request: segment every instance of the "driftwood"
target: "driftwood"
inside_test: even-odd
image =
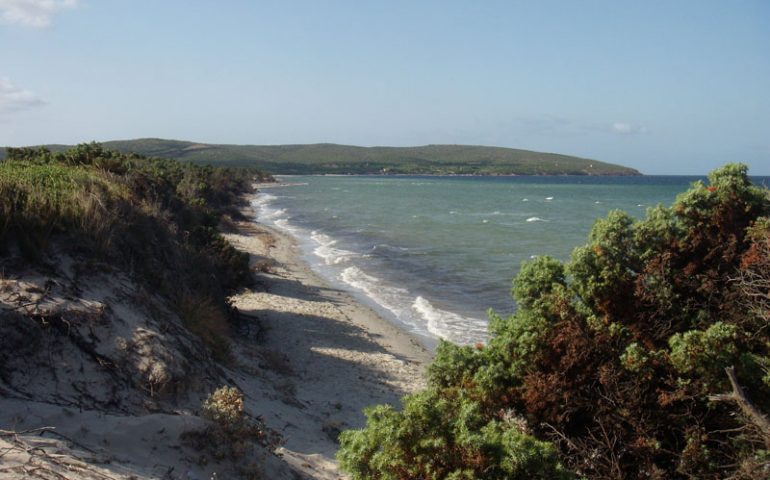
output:
[[[710,401],[723,401],[734,402],[738,404],[744,414],[748,418],[751,423],[759,429],[767,447],[770,448],[770,422],[766,416],[754,405],[751,402],[738,382],[736,376],[734,366],[724,368],[732,387],[732,391],[729,393],[712,395],[708,397]]]

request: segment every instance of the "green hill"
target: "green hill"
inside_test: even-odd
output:
[[[273,146],[208,144],[159,139],[138,139],[104,142],[104,147],[124,152],[134,152],[149,156],[171,158],[202,164],[238,166],[253,166],[277,174],[432,174],[525,175],[639,175],[639,171],[621,166],[572,156],[499,147],[455,145],[431,145],[415,147],[362,147],[332,144],[278,145]],[[62,149],[66,146],[50,145],[51,150]]]

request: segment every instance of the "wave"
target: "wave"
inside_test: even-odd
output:
[[[422,296],[418,296],[412,304],[412,309],[419,314],[426,323],[428,331],[434,335],[459,344],[464,344],[473,343],[481,339],[487,338],[486,323],[478,320],[464,317],[455,313],[443,310],[437,308]]]
[[[273,202],[277,197],[268,193],[260,192],[251,202],[252,206],[257,207],[261,207]]]
[[[410,248],[390,245],[390,244],[383,243],[375,245],[370,249],[373,251],[377,251],[381,250],[395,252],[406,252],[410,251]]]
[[[281,208],[283,209],[279,209],[267,212],[263,215],[264,218],[271,219],[282,217],[287,213],[286,209]]]
[[[403,288],[390,286],[383,284],[382,280],[366,273],[356,266],[351,266],[344,269],[340,275],[340,279],[344,282],[362,291],[379,305],[394,313],[399,320],[404,321],[408,319],[405,316],[405,299],[409,297],[409,291]],[[413,324],[411,325],[414,327],[418,326]]]
[[[526,219],[526,222],[540,222],[547,221],[539,217],[533,216],[535,217],[530,217]]]
[[[338,265],[347,262],[353,257],[357,256],[357,253],[351,251],[333,247],[337,244],[337,240],[333,239],[325,234],[313,231],[310,236],[311,239],[319,245],[312,251],[315,255],[323,259],[326,265]]]
[[[272,203],[278,198],[271,194],[260,192],[250,204],[255,208],[257,215],[257,219],[263,222],[276,224],[279,219],[284,219],[287,214],[286,209],[272,207]]]

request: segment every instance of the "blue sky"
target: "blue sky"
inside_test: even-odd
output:
[[[390,1],[386,2],[288,1],[279,2],[225,1],[0,0],[0,146],[154,137],[217,143],[268,144],[329,142],[362,145],[485,144],[571,154],[632,166],[647,174],[702,174],[727,161],[748,162],[754,175],[770,175],[770,1],[529,1]]]

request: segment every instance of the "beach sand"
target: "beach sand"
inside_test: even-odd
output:
[[[350,294],[331,287],[302,261],[297,243],[286,234],[253,222],[238,222],[236,232],[225,235],[236,247],[252,255],[252,262],[267,271],[257,275],[262,287],[243,292],[233,298],[234,305],[245,315],[257,317],[265,330],[256,344],[241,343],[241,356],[254,353],[271,372],[270,377],[286,395],[278,404],[258,392],[244,390],[254,402],[250,407],[265,418],[266,423],[281,432],[287,442],[279,451],[289,463],[315,478],[339,478],[334,457],[337,447],[334,439],[340,430],[363,427],[364,423],[363,408],[374,404],[387,403],[398,405],[399,397],[422,386],[424,369],[431,356],[416,339],[395,327],[372,310],[356,301]],[[244,211],[248,217],[254,218],[254,211]],[[241,361],[245,366],[250,360],[242,357]],[[238,380],[244,387],[248,382]]]

